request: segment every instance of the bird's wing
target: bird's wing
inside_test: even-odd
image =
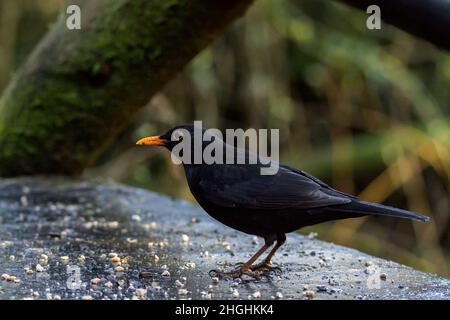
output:
[[[324,182],[310,174],[302,170],[297,169],[287,166],[283,165],[282,167],[286,169],[294,172],[304,176],[312,180],[318,184],[322,187],[331,191],[339,194],[349,198],[357,200],[358,198],[352,195],[342,192],[331,187]]]
[[[306,209],[315,208],[333,205],[345,204],[351,202],[349,198],[324,188],[317,182],[307,176],[303,175],[284,167],[280,167],[278,173],[272,176],[268,175],[264,176],[259,174],[259,171],[249,169],[249,166],[228,166],[219,171],[216,169],[207,174],[198,182],[198,186],[204,199],[214,204],[229,207],[236,207],[252,209],[272,209],[293,208]]]

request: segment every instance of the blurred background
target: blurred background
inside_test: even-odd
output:
[[[361,218],[328,223],[301,230],[305,235],[315,231],[320,239],[352,247],[424,270],[450,277],[450,207],[449,188],[450,166],[450,60],[447,54],[384,23],[381,30],[367,30],[366,15],[343,5],[323,0],[257,0],[244,18],[240,20],[217,41],[194,59],[189,65],[143,108],[129,127],[84,175],[90,178],[111,179],[131,185],[146,188],[175,197],[195,201],[190,194],[181,167],[173,165],[166,151],[147,148],[135,148],[134,141],[144,136],[163,132],[175,125],[202,119],[205,127],[230,128],[280,128],[280,162],[309,171],[336,188],[368,200],[409,209],[432,216],[431,222],[424,224],[389,218]],[[14,73],[51,25],[64,4],[63,0],[0,0],[0,93]]]

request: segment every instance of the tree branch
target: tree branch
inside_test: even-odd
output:
[[[367,7],[371,5],[378,5],[381,10],[381,17],[384,21],[408,32],[413,35],[421,38],[445,50],[450,50],[450,43],[449,39],[450,29],[450,0],[340,0],[340,1],[362,10],[366,12]]]
[[[31,174],[64,174],[77,175],[93,161],[128,123],[139,108],[149,101],[150,97],[183,68],[193,57],[213,40],[235,19],[244,14],[252,0],[211,1],[207,0],[78,0],[82,13],[82,30],[67,30],[65,23],[65,16],[61,17],[37,47],[6,90],[0,102],[0,176],[13,176]]]

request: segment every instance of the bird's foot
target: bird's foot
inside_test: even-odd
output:
[[[235,265],[239,266],[235,270],[231,271],[227,271],[211,270],[210,269],[209,274],[211,277],[217,277],[220,279],[231,279],[242,278],[243,276],[247,276],[254,279],[259,280],[260,278],[259,274],[254,272],[251,268],[243,266],[245,265],[241,263]]]
[[[281,268],[277,266],[273,266],[266,262],[262,262],[262,263],[257,264],[250,267],[251,270],[256,273],[260,275],[268,275],[271,273],[279,274],[282,272]]]

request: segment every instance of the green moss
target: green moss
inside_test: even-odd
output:
[[[232,20],[240,15],[251,1],[231,1],[226,4],[202,0],[118,0],[101,2],[101,6],[96,9],[96,19],[89,28],[80,32],[65,32],[65,20],[59,20],[53,28],[52,33],[34,53],[0,102],[0,176],[43,173],[78,174],[93,161],[128,123],[136,111],[148,101],[153,94],[228,25]],[[89,10],[92,3],[88,2],[81,10]]]

